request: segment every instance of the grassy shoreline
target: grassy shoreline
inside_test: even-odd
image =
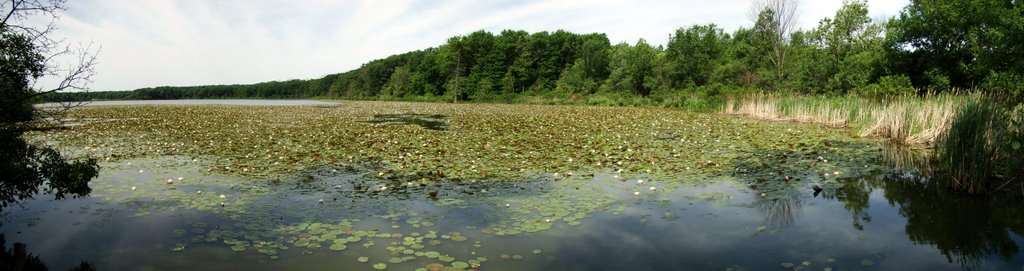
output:
[[[947,187],[971,194],[990,194],[1020,185],[1020,192],[1024,195],[1024,165],[1021,144],[1024,139],[1024,106],[1018,104],[1008,105],[979,93],[892,97],[879,100],[854,97],[793,96],[770,94],[756,94],[729,98],[720,111],[725,114],[740,115],[762,120],[813,123],[833,127],[845,128],[859,137],[882,138],[901,146],[931,150],[925,162],[930,169],[928,173],[936,181],[945,183]]]
[[[861,137],[874,137],[886,139],[895,143],[915,147],[930,148],[941,134],[949,129],[953,118],[966,103],[982,99],[981,94],[955,95],[950,94],[928,95],[923,97],[909,96],[901,96],[883,99],[873,99],[854,97],[788,96],[772,94],[753,94],[737,98],[733,97],[728,98],[721,111],[726,114],[742,115],[758,119],[776,121],[789,121],[813,123],[834,127],[848,128],[854,134]]]

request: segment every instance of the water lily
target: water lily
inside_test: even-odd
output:
[[[651,191],[656,191],[656,187],[652,186],[648,189]]]
[[[639,196],[640,194],[640,192],[639,191],[635,191],[633,194],[635,195],[633,196]]]
[[[637,185],[642,185],[644,182],[645,181],[641,179],[636,181]]]
[[[172,179],[167,179],[166,184],[170,185],[173,184],[174,180]]]
[[[131,191],[135,191],[137,188],[134,186],[132,186],[131,189]]]
[[[220,194],[219,197],[221,199],[226,199],[226,196],[224,194]]]

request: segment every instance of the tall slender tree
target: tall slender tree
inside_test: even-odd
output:
[[[785,66],[787,62],[788,49],[788,41],[791,33],[796,26],[799,15],[799,0],[754,0],[751,6],[748,16],[755,24],[754,29],[758,31],[763,41],[762,49],[764,53],[768,54],[774,67],[774,80],[776,84],[785,78]]]

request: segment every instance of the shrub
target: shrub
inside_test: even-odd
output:
[[[878,98],[885,97],[908,95],[916,93],[916,92],[909,78],[904,75],[897,75],[893,76],[884,76],[879,78],[878,82],[864,87],[857,91],[859,95]]]
[[[1012,106],[1024,102],[1024,76],[1010,72],[993,72],[983,80],[981,88],[988,92],[1003,95],[1005,95],[1005,101]]]

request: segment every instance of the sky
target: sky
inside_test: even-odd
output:
[[[90,44],[99,48],[97,72],[91,85],[92,91],[115,91],[157,86],[180,86],[218,84],[238,84],[316,78],[357,68],[363,63],[395,54],[442,45],[449,37],[484,30],[496,33],[506,29],[526,30],[530,32],[564,30],[577,33],[606,33],[613,43],[625,42],[634,43],[641,38],[655,45],[664,45],[675,29],[695,24],[715,23],[729,32],[752,24],[747,14],[752,0],[528,0],[524,1],[440,0],[349,0],[277,1],[222,0],[213,1],[186,0],[81,0],[68,2],[68,11],[61,13],[55,35],[70,44]],[[815,27],[822,18],[831,17],[842,4],[842,0],[803,0],[800,4],[799,28],[808,29]],[[878,19],[897,15],[909,0],[877,0],[868,2],[870,17]]]

